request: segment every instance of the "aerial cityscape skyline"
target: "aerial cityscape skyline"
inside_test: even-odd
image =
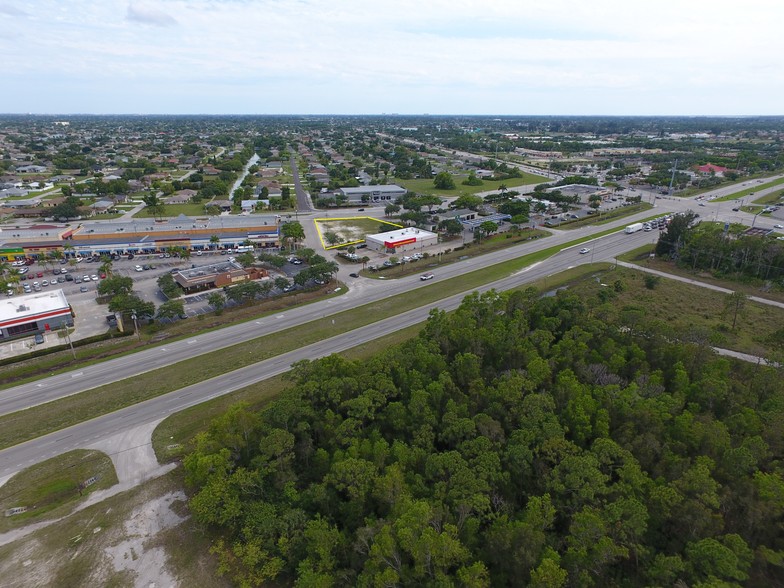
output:
[[[693,2],[686,7],[670,0],[651,6],[603,0],[589,4],[560,0],[543,5],[524,3],[374,2],[372,9],[354,0],[336,5],[319,0],[296,2],[189,1],[88,3],[78,0],[65,4],[46,0],[27,2],[0,1],[0,20],[6,33],[0,45],[9,65],[0,112],[48,114],[282,114],[297,113],[358,114],[397,113],[405,114],[652,115],[742,115],[781,114],[779,97],[784,81],[777,73],[784,43],[776,29],[784,9],[773,1],[757,0],[751,6],[725,2]]]

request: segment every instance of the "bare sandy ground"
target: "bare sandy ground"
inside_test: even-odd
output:
[[[141,588],[171,588],[181,586],[175,575],[169,570],[166,549],[154,543],[159,534],[182,523],[187,518],[173,509],[173,505],[180,507],[186,503],[186,495],[180,490],[170,490],[162,494],[141,491],[127,507],[131,510],[108,507],[101,515],[93,514],[85,521],[80,512],[103,502],[114,503],[111,498],[170,472],[177,464],[159,465],[151,446],[151,434],[159,421],[114,436],[90,447],[104,452],[110,456],[115,467],[119,483],[108,489],[94,492],[68,516],[29,525],[0,535],[0,564],[0,587],[21,587],[54,585],[61,582],[63,572],[74,559],[90,557],[90,585],[102,586],[111,578],[124,580],[119,584]],[[48,533],[63,533],[69,536],[62,546],[53,548],[46,540]],[[102,528],[95,518],[114,520],[110,529]]]

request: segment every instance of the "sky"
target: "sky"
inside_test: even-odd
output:
[[[782,115],[784,100],[784,34],[784,3],[779,0],[590,0],[22,0],[0,0],[0,113],[73,114],[461,114],[520,115]]]

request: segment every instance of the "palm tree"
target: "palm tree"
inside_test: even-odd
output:
[[[331,262],[327,262],[328,269],[331,276],[331,279],[336,279],[336,276],[339,270],[339,266],[338,263],[334,261],[329,261]]]
[[[100,258],[101,264],[99,267],[99,271],[106,274],[108,276],[112,276],[112,266],[113,262],[110,256],[102,255]]]
[[[220,241],[220,237],[218,235],[214,234],[212,235],[211,235],[209,240],[211,248],[214,249],[216,248]]]

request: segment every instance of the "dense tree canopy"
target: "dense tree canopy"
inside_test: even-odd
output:
[[[784,580],[784,471],[781,460],[784,449],[784,383],[773,368],[733,364],[698,347],[651,335],[641,336],[642,327],[620,329],[593,316],[591,302],[568,292],[541,298],[533,291],[469,296],[455,313],[433,312],[420,336],[363,363],[335,356],[294,366],[292,387],[260,414],[238,404],[210,425],[184,463],[194,492],[190,506],[197,520],[215,531],[214,547],[222,569],[236,584],[254,586],[269,581],[300,586],[699,586],[780,585]]]

